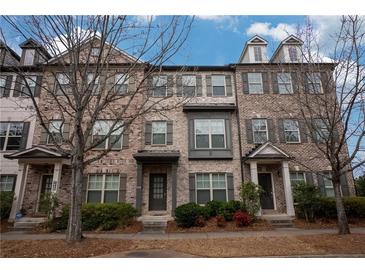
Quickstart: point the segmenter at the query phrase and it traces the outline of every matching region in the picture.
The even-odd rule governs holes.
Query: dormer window
[[[298,57],[297,48],[293,46],[290,46],[288,49],[289,54],[289,58],[291,62],[295,62],[298,61]]]
[[[91,50],[91,56],[96,57],[98,57],[100,53],[100,48],[98,47],[92,47]]]
[[[261,47],[257,46],[252,47],[254,48],[254,56],[255,62],[262,62],[262,52]]]
[[[25,49],[24,61],[24,65],[32,65],[34,64],[35,50],[36,49],[27,49],[26,51]]]

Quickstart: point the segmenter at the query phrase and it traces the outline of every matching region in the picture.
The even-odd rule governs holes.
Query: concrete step
[[[273,227],[278,228],[288,228],[293,227],[293,221],[294,217],[289,216],[285,214],[275,214],[271,215],[263,215],[262,218],[268,221]]]
[[[46,222],[46,218],[38,218],[26,217],[22,217],[22,218],[15,220],[12,230],[18,231],[21,230],[31,230],[36,227]]]
[[[143,216],[139,218],[143,225],[143,229],[142,233],[152,233],[150,234],[159,233],[165,233],[165,230],[167,225],[167,221],[171,219],[171,217],[169,216]]]

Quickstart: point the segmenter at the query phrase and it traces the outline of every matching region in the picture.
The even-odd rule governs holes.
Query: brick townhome
[[[275,214],[295,215],[292,194],[292,184],[303,180],[317,184],[325,196],[333,196],[333,188],[331,182],[320,174],[330,171],[329,163],[323,156],[314,157],[318,152],[299,116],[295,103],[286,93],[304,91],[299,82],[299,72],[295,69],[298,64],[301,41],[292,35],[281,43],[270,61],[266,55],[267,42],[257,35],[246,43],[238,63],[221,66],[183,66],[164,66],[158,76],[148,78],[148,84],[153,86],[152,97],[171,96],[164,103],[174,102],[180,97],[189,96],[189,101],[179,108],[159,114],[149,114],[139,118],[129,127],[118,147],[102,159],[87,167],[83,191],[84,202],[129,202],[136,206],[142,216],[173,216],[175,207],[188,202],[205,203],[210,200],[226,200],[239,199],[239,188],[242,181],[252,181],[262,186],[265,192],[261,199],[260,215]],[[10,218],[14,219],[16,212],[23,208],[28,216],[36,216],[40,213],[38,205],[41,193],[52,191],[56,192],[62,205],[70,202],[70,175],[69,156],[53,150],[46,133],[37,125],[31,145],[6,157],[19,163],[15,189],[16,196]],[[43,66],[42,85],[50,87],[56,86],[51,72],[57,71],[57,59],[51,59]],[[52,100],[40,92],[40,104],[50,120],[59,121],[59,115],[52,109]],[[343,195],[354,195],[353,178],[351,172],[341,179]],[[142,66],[129,81],[127,89],[133,89],[144,76],[144,67]],[[116,67],[122,66],[133,58],[116,49]],[[321,72],[330,73],[333,64],[321,64]],[[69,132],[69,124],[65,123],[63,130],[65,137]],[[29,48],[25,47],[22,52],[25,57]],[[5,73],[2,66],[1,75]]]

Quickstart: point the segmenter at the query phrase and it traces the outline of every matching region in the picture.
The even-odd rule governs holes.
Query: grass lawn
[[[95,239],[86,239],[80,243],[71,246],[66,244],[64,240],[43,240],[33,241],[29,240],[19,241],[1,241],[0,257],[87,257],[98,256],[114,252],[119,252],[131,250],[161,249],[166,250],[171,250],[204,257],[240,257],[263,256],[317,255],[326,254],[365,254],[365,234],[353,234],[343,236],[335,235],[290,236],[274,237],[258,237],[207,239],[162,240],[117,240]]]

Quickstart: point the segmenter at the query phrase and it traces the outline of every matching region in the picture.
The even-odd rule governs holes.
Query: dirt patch
[[[98,256],[118,252],[156,249],[163,250],[170,250],[198,256],[209,257],[243,257],[266,256],[284,256],[307,255],[336,254],[365,254],[365,234],[352,234],[343,236],[335,235],[290,236],[264,237],[228,238],[210,239],[194,239],[172,240],[151,240],[147,241],[139,240],[126,240],[94,239],[88,238],[77,244],[73,245],[68,245],[65,241],[61,240],[23,241],[1,241],[0,257],[87,257]]]
[[[9,231],[9,226],[12,225],[8,223],[8,220],[1,220],[0,223],[0,233],[3,233]]]
[[[139,221],[133,221],[132,223],[125,227],[120,227],[110,231],[88,231],[88,232],[101,234],[105,233],[110,234],[114,233],[121,234],[132,234],[140,232],[143,230],[143,223]]]
[[[302,229],[324,229],[337,228],[337,220],[325,219],[318,219],[313,223],[309,223],[302,219],[296,219],[293,221],[294,227]],[[365,227],[365,219],[348,219],[350,227]]]
[[[255,220],[253,223],[246,227],[237,227],[234,221],[230,221],[232,222],[227,222],[225,227],[218,227],[217,222],[215,216],[207,221],[204,227],[198,227],[184,228],[178,227],[175,221],[169,221],[167,224],[166,232],[171,233],[182,232],[180,233],[203,232],[225,232],[230,231],[228,232],[241,231],[257,231],[272,230],[272,226],[264,220]]]

